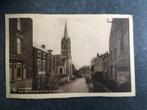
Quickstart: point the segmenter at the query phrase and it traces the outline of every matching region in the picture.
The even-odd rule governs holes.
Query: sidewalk
[[[91,82],[89,86],[89,88],[91,91],[92,92],[113,92],[111,90],[98,81],[94,82]]]
[[[112,92],[127,92],[131,91],[131,85],[130,84],[126,84],[118,85],[118,84],[114,82],[110,82],[109,80],[109,82],[103,81],[103,83],[102,81],[103,85],[110,89]]]

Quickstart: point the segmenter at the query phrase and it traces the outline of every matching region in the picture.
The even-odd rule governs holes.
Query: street
[[[58,91],[66,93],[69,92],[74,93],[78,93],[76,92],[81,93],[79,92],[83,93],[87,93],[88,91],[88,85],[86,85],[85,80],[85,78],[80,78],[78,79],[72,80],[72,81],[64,85],[60,86],[59,87]]]
[[[95,91],[92,91],[90,90],[94,88],[89,88],[91,87],[87,85],[85,81],[85,78],[79,78],[74,80],[73,80],[66,84],[59,86],[58,91],[57,89],[58,92],[69,93],[88,93],[89,91],[93,92]],[[106,92],[110,92],[110,90],[100,83],[97,83],[97,87],[95,92]]]

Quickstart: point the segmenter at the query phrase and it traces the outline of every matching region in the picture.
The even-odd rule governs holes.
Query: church
[[[69,81],[72,77],[73,76],[72,73],[72,63],[71,48],[71,44],[70,37],[68,35],[67,24],[65,23],[64,35],[63,36],[61,40],[61,62],[59,66],[58,67],[58,73],[59,75],[63,75],[66,76],[64,80]]]

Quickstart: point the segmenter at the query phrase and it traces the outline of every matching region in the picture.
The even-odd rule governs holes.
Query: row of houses
[[[90,81],[91,77],[91,70],[90,66],[81,66],[83,67],[79,68],[79,74],[81,74],[81,76],[85,77],[86,84],[87,83]]]
[[[53,50],[49,49],[46,49],[45,45],[39,45],[33,42],[33,23],[31,18],[10,18],[9,21],[9,42],[10,44],[9,49],[10,53],[9,58],[10,63],[9,67],[10,73],[10,84],[11,92],[19,92],[19,90],[27,91],[38,90],[47,90],[51,88],[55,83],[62,83],[66,81],[67,83],[71,78],[72,80],[72,62],[70,46],[70,39],[68,36],[67,27],[65,23],[65,26],[64,35],[61,41],[61,53],[59,54],[52,54]]]
[[[107,52],[101,55],[97,54],[97,57],[93,58],[91,62],[91,70],[92,74],[99,74],[99,80],[103,80],[103,82],[109,82],[110,85],[111,83],[111,82],[117,86],[118,87],[125,86],[127,91],[129,91],[131,90],[130,74],[130,58],[129,35],[129,19],[125,19],[121,18],[122,19],[114,18],[112,21],[112,25],[110,34],[109,43],[109,53]],[[126,90],[124,89],[123,89],[124,91]]]
[[[97,54],[97,57],[93,58],[91,61],[91,72],[94,73],[101,75],[101,76],[98,77],[101,79],[105,79],[106,80],[108,78],[107,73],[109,73],[109,67],[108,69],[109,61],[109,55],[107,51],[106,53],[102,54],[101,55]]]

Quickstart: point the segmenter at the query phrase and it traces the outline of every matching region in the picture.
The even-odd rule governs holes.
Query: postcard
[[[114,14],[5,14],[5,53],[6,87],[6,94],[7,98],[32,99],[62,98],[77,97],[97,97],[101,96],[106,97],[126,97],[135,96],[135,78],[134,55],[133,28],[133,19],[132,15],[118,14],[120,15]]]

